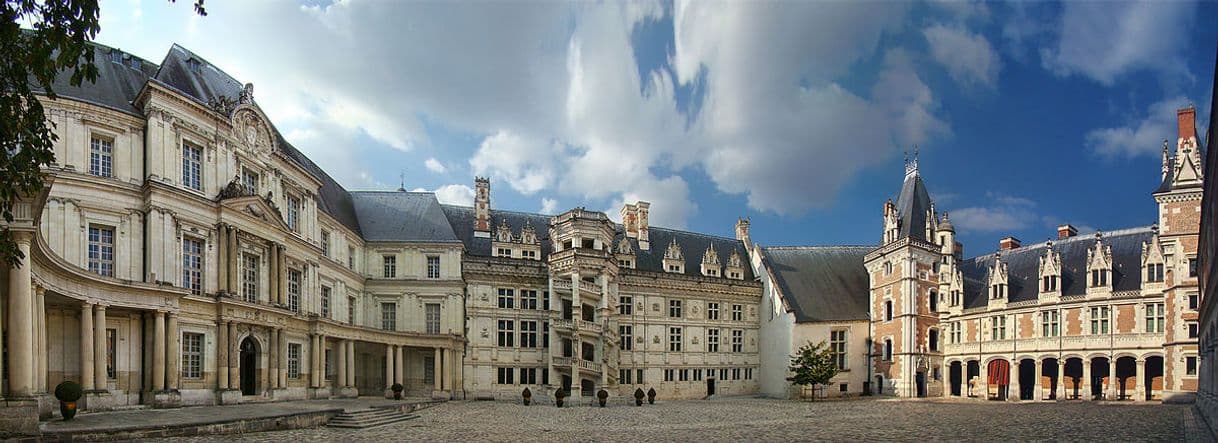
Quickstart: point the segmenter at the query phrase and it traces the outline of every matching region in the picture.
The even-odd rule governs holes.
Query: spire
[[[1162,156],[1162,180],[1166,180],[1170,172],[1169,145],[1169,141],[1165,139],[1163,143]]]
[[[405,191],[404,182],[405,178],[405,174],[403,170],[400,174],[400,185],[398,189],[399,192],[403,192]]]
[[[907,178],[918,175],[918,146],[915,144],[913,148],[913,154],[912,161],[909,157],[907,152],[906,154],[905,163],[905,173]]]

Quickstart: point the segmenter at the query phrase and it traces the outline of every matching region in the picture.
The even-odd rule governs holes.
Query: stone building
[[[1193,107],[1177,112],[1178,137],[1172,150],[1165,141],[1162,159],[1162,183],[1151,195],[1158,206],[1159,220],[1148,226],[1080,236],[1072,225],[1059,226],[1056,240],[1025,246],[1015,237],[1003,238],[996,252],[966,259],[947,214],[937,212],[918,168],[917,159],[907,160],[905,177],[897,200],[884,203],[882,240],[878,247],[754,247],[754,264],[764,284],[762,334],[774,343],[775,352],[762,354],[763,377],[761,389],[767,395],[785,397],[795,394],[784,377],[783,357],[804,343],[824,341],[834,349],[844,372],[835,379],[829,395],[864,391],[901,396],[970,396],[1003,400],[1082,399],[1156,400],[1197,390],[1199,373],[1197,249],[1203,178]]]
[[[93,48],[100,72],[98,82],[74,88],[63,79],[56,84],[59,99],[43,101],[56,135],[56,162],[45,169],[48,189],[15,202],[15,220],[7,225],[27,257],[21,263],[5,264],[0,280],[5,350],[1,397],[49,416],[53,386],[65,380],[79,380],[86,390],[83,409],[102,410],[131,405],[165,407],[377,395],[399,382],[410,395],[445,397],[517,395],[525,385],[546,394],[561,386],[583,396],[604,388],[618,395],[652,387],[668,398],[756,393],[759,343],[757,308],[761,290],[748,264],[747,225],[737,228],[743,239],[718,237],[649,226],[647,201],[625,205],[620,225],[603,213],[577,208],[555,217],[490,209],[490,181],[478,178],[474,207],[441,205],[432,193],[397,191],[347,191],[288,142],[259,109],[252,85],[240,83],[197,55],[175,44],[159,65],[102,45]]]
[[[1199,277],[1202,289],[1198,320],[1200,335],[1198,354],[1202,362],[1198,383],[1198,391],[1195,405],[1213,432],[1218,436],[1218,364],[1214,364],[1218,356],[1218,299],[1211,283],[1218,279],[1218,266],[1215,266],[1215,258],[1218,254],[1218,205],[1218,183],[1206,180],[1203,193],[1199,250],[1201,272]],[[1218,115],[1218,76],[1214,80],[1213,96],[1211,100],[1210,123],[1206,137],[1208,148],[1205,153],[1204,174],[1209,177],[1218,172],[1218,153],[1214,152],[1212,144],[1218,137],[1218,125],[1213,116]],[[1218,69],[1218,57],[1214,66]]]

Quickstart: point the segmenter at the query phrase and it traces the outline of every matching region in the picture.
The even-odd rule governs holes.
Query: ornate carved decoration
[[[729,257],[728,263],[728,267],[737,268],[743,268],[742,258],[741,257],[737,250],[733,250],[731,255]]]
[[[714,248],[713,242],[708,247],[703,256],[702,261],[703,264],[716,265],[716,266],[720,264],[717,252]]]
[[[540,243],[537,237],[535,229],[529,220],[526,220],[524,227],[522,229],[519,241],[524,244],[539,245]]]
[[[503,218],[497,228],[496,231],[495,241],[500,242],[506,243],[510,243],[514,241],[514,237],[512,233],[511,228],[505,217]]]
[[[676,260],[684,260],[683,252],[680,247],[676,242],[675,237],[670,243],[666,249],[664,256],[665,259]]]

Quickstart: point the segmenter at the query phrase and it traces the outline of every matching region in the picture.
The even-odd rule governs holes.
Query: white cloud
[[[950,212],[950,221],[959,229],[978,232],[1008,232],[1027,228],[1040,219],[1034,211],[1035,202],[1025,198],[987,193],[986,199],[990,201],[991,205],[961,208]]]
[[[429,170],[436,173],[441,174],[446,173],[447,169],[441,162],[434,158],[428,158],[424,163],[425,167]]]
[[[1132,157],[1145,154],[1156,155],[1161,154],[1163,140],[1171,140],[1172,147],[1177,134],[1175,113],[1177,109],[1186,106],[1189,102],[1183,97],[1173,97],[1150,105],[1145,113],[1134,118],[1125,126],[1095,129],[1087,133],[1085,139],[1086,145],[1100,155],[1111,157]]]
[[[484,174],[506,181],[511,188],[522,194],[530,195],[551,186],[560,170],[556,162],[562,153],[561,147],[556,143],[527,139],[519,135],[506,131],[500,131],[484,139],[469,162],[476,176]]]
[[[929,44],[931,55],[946,68],[951,77],[958,83],[968,86],[978,85],[992,88],[996,86],[997,79],[1002,66],[1001,58],[984,35],[972,33],[967,30],[936,24],[922,31]]]
[[[450,184],[441,186],[434,190],[428,190],[424,188],[415,188],[410,192],[430,192],[435,194],[438,201],[443,204],[448,204],[466,206],[472,206],[475,193],[473,189],[466,185],[454,184]]]
[[[539,209],[539,213],[548,215],[552,215],[556,213],[558,208],[558,202],[556,199],[546,198],[542,198],[541,203],[541,208]]]
[[[1076,74],[1090,78],[1106,86],[1111,86],[1117,78],[1138,70],[1148,70],[1170,75],[1190,76],[1182,52],[1187,46],[1187,33],[1180,30],[1190,28],[1197,5],[1190,2],[1068,2],[1064,4],[1057,43],[1041,49],[1042,64],[1048,69],[1061,76]]]

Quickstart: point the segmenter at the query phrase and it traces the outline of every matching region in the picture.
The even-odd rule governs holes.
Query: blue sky
[[[948,210],[969,256],[992,251],[1006,234],[1032,243],[1053,236],[1059,222],[1102,231],[1153,223],[1157,211],[1150,193],[1159,182],[1161,140],[1175,138],[1175,108],[1196,103],[1199,124],[1208,124],[1218,32],[1216,2],[1077,3],[873,2],[578,2],[435,3],[370,1],[308,2],[207,2],[208,17],[194,16],[189,5],[157,1],[103,0],[99,40],[158,63],[175,41],[256,88],[255,99],[288,138],[349,189],[396,189],[404,174],[406,188],[433,190],[444,201],[469,203],[474,175],[491,176],[493,208],[554,213],[579,205],[615,214],[623,202],[652,201],[652,224],[731,236],[736,217],[751,217],[754,238],[765,245],[877,243],[883,203],[900,189],[903,151],[919,145],[921,170],[939,210]]]

